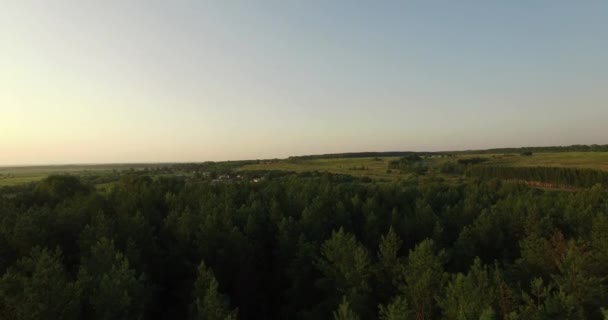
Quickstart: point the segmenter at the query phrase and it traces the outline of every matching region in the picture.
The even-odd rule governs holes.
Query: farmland
[[[39,181],[51,175],[64,174],[76,175],[82,177],[95,177],[108,176],[114,173],[129,170],[142,170],[146,168],[154,168],[160,166],[156,164],[149,165],[141,164],[107,164],[105,165],[68,165],[46,166],[26,166],[0,167],[0,187],[15,185]]]

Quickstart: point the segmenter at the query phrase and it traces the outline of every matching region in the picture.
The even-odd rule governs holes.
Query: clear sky
[[[285,157],[290,155],[356,151],[469,149],[514,146],[608,143],[608,1],[490,1],[283,1],[161,1],[5,0],[0,3],[0,164],[82,163],[192,161]]]

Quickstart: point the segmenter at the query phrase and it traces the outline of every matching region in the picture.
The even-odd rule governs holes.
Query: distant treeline
[[[388,151],[384,152],[358,152],[342,153],[338,153],[315,155],[295,156],[289,157],[289,159],[306,160],[324,159],[345,158],[353,158],[376,157],[403,157],[411,155],[428,155],[437,154],[432,152],[422,152],[400,151]]]
[[[467,172],[469,175],[479,177],[483,179],[499,178],[500,179],[512,179],[523,180],[533,182],[543,182],[558,186],[589,187],[599,184],[608,185],[608,172],[592,169],[570,168],[548,167],[517,167],[495,166],[473,166]]]
[[[444,152],[439,153],[458,154],[488,154],[511,153],[542,153],[565,152],[608,152],[608,144],[602,145],[593,144],[591,145],[582,145],[560,146],[531,147],[507,148],[498,148],[483,150],[468,150],[464,151]]]
[[[592,145],[551,146],[539,147],[500,148],[481,150],[448,151],[426,152],[402,151],[370,152],[360,152],[338,153],[314,155],[295,156],[288,158],[294,160],[309,160],[320,159],[343,158],[383,157],[403,157],[414,154],[421,156],[445,156],[463,154],[489,154],[512,153],[540,153],[563,152],[608,152],[608,145],[600,145],[594,144]]]
[[[224,161],[218,162],[208,161],[200,163],[182,163],[172,164],[171,167],[176,170],[189,171],[203,171],[220,172],[224,173],[229,172],[239,167],[246,165],[252,164],[259,163],[259,160],[238,160],[236,161]]]

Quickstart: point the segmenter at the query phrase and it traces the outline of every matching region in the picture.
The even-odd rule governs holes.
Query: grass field
[[[0,186],[6,186],[31,182],[37,181],[42,179],[53,173],[67,173],[67,168],[41,167],[35,166],[37,167],[0,167]]]
[[[273,170],[299,172],[309,172],[314,171],[350,175],[358,177],[369,177],[375,179],[397,180],[401,176],[397,171],[387,172],[388,166],[388,162],[397,158],[337,158],[335,159],[299,160],[282,160],[275,162],[270,162],[243,166],[239,170],[249,171],[264,170]]]
[[[385,158],[348,158],[325,159],[309,160],[284,160],[243,166],[239,170],[274,170],[300,172],[314,171],[353,175],[359,177],[369,177],[374,179],[395,180],[405,176],[396,170],[387,171],[389,162],[397,157]],[[474,154],[460,155],[455,158],[433,157],[425,159],[431,169],[437,168],[444,162],[476,157],[489,158],[481,165],[528,166],[539,166],[585,168],[608,170],[608,153],[600,152],[564,152],[560,153],[538,153],[531,156],[524,156],[517,154]],[[367,170],[351,170],[356,167],[365,167]]]
[[[538,153],[531,156],[511,155],[492,155],[492,160],[486,163],[492,165],[500,165],[524,167],[538,166],[555,167],[586,168],[602,170],[608,171],[608,152],[564,152],[560,153]]]
[[[27,183],[41,180],[53,174],[72,174],[80,176],[101,175],[111,174],[115,171],[117,171],[150,167],[150,165],[139,165],[117,164],[109,164],[105,165],[69,165],[47,166],[26,166],[4,167],[0,167],[0,187]]]
[[[258,164],[245,165],[237,170],[250,171],[270,171],[275,170],[297,172],[310,172],[315,171],[349,175],[360,177],[367,177],[377,180],[393,181],[409,177],[410,173],[401,173],[397,170],[388,170],[389,162],[398,157],[364,158],[345,158],[306,160],[283,160],[262,162]],[[429,157],[424,160],[432,172],[438,175],[438,169],[444,162],[467,158],[478,157],[488,158],[490,160],[480,165],[497,165],[525,167],[530,166],[566,167],[577,168],[586,168],[604,170],[608,171],[608,152],[564,152],[560,153],[537,153],[531,156],[524,156],[517,154],[475,154],[459,155],[455,157],[441,157],[437,156]],[[158,166],[153,164],[113,164],[111,165],[73,165],[51,166],[9,167],[0,167],[0,187],[32,182],[40,180],[52,174],[73,174],[81,176],[100,175],[110,174],[116,171],[147,168]],[[100,185],[99,188],[104,188],[108,185]]]

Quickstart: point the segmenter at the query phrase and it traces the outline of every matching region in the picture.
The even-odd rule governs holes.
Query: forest
[[[239,173],[239,179],[219,179],[244,163],[206,164],[213,174],[196,173],[192,179],[174,174],[152,174],[166,169],[121,172],[111,188],[96,188],[92,180],[73,175],[52,175],[39,182],[0,188],[0,319],[383,319],[455,319],[608,319],[608,220],[607,174],[589,170],[520,168],[499,169],[481,164],[451,162],[443,171],[467,178],[449,180],[429,178],[420,157],[411,155],[388,163],[389,167],[412,171],[413,178],[390,181],[379,181],[323,172],[275,172]],[[562,182],[581,187],[575,191],[532,188],[519,178]],[[183,170],[196,170],[196,165],[177,165]]]

